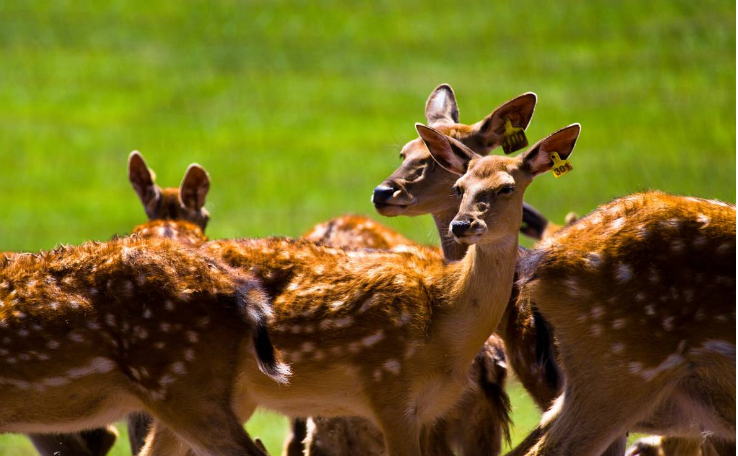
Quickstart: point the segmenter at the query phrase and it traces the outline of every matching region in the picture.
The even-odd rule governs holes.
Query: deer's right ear
[[[509,120],[511,126],[518,128],[527,129],[533,115],[537,101],[537,95],[533,92],[527,92],[516,97],[501,105],[481,121],[473,125],[474,133],[479,139],[481,143],[488,147],[496,147],[501,144],[501,140],[505,132],[506,119]]]
[[[129,180],[144,206],[148,209],[159,197],[159,191],[157,187],[154,183],[155,175],[147,166],[143,156],[137,151],[133,151],[129,156]]]
[[[426,102],[425,113],[429,126],[433,127],[440,124],[454,124],[459,122],[459,113],[455,95],[452,88],[447,84],[442,84],[437,87],[433,91]]]
[[[190,209],[199,210],[205,205],[205,199],[210,187],[210,180],[209,175],[205,169],[196,163],[192,163],[188,168],[179,189],[179,196],[181,204]]]
[[[435,161],[442,167],[448,171],[459,176],[464,174],[468,167],[469,162],[478,155],[458,141],[443,134],[429,127],[418,123],[415,125],[418,133]]]

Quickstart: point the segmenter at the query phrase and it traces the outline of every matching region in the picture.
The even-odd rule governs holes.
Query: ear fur
[[[416,129],[435,161],[442,167],[453,174],[462,175],[465,173],[469,163],[472,159],[479,156],[460,142],[441,133],[434,129],[418,123],[417,122]]]
[[[538,142],[522,155],[523,160],[529,172],[535,176],[548,171],[552,168],[553,162],[550,155],[556,151],[561,159],[567,159],[572,153],[581,130],[581,124],[575,123],[555,132]]]
[[[145,208],[149,208],[159,197],[159,188],[154,184],[155,177],[154,173],[148,168],[144,159],[141,153],[137,151],[132,151],[129,156],[129,161],[128,165],[129,173],[129,180]]]
[[[454,124],[459,122],[459,113],[454,91],[448,84],[442,84],[435,88],[427,100],[425,108],[425,115],[429,126],[433,127],[442,124]]]
[[[179,198],[182,205],[190,209],[199,210],[205,205],[205,199],[210,187],[210,180],[209,175],[205,169],[196,163],[192,163],[188,168],[179,189]]]
[[[526,130],[533,116],[537,100],[537,95],[533,92],[527,92],[516,97],[502,104],[490,114],[481,121],[473,125],[473,135],[476,135],[480,143],[491,148],[500,146],[502,137],[505,132],[505,118],[509,119],[512,126]]]

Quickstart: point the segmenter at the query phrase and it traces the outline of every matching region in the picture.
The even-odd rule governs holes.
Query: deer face
[[[143,205],[149,220],[181,220],[188,221],[197,225],[204,231],[209,219],[209,213],[204,207],[205,198],[210,186],[209,174],[199,165],[193,163],[188,167],[182,182],[178,188],[161,188],[154,183],[155,175],[153,171],[148,168],[142,156],[138,151],[133,151],[129,157],[129,179],[140,199]]]
[[[418,138],[406,144],[400,154],[403,163],[381,184],[375,188],[372,197],[372,201],[378,213],[385,216],[407,215],[412,216],[438,212],[453,208],[458,203],[451,189],[457,177],[439,166],[432,157],[422,140]]]
[[[457,178],[454,174],[437,165],[423,140],[419,138],[408,142],[402,149],[400,154],[402,165],[387,179],[374,189],[372,201],[378,213],[385,216],[407,215],[412,216],[434,213],[455,209],[458,205],[458,201],[451,189]],[[454,93],[450,86],[443,84],[434,89],[427,102],[425,113],[429,124],[437,131],[466,145],[479,154],[486,155],[490,150],[499,145],[505,129],[505,119],[509,120],[514,127],[526,128],[532,116],[537,98],[534,93],[526,93],[502,105],[481,121],[473,125],[460,124],[458,110]]]
[[[490,156],[483,157],[475,153],[459,142],[431,128],[417,124],[416,128],[431,154],[441,167],[461,177],[455,182],[454,189],[460,200],[459,211],[449,227],[457,242],[464,244],[485,243],[493,242],[504,236],[517,231],[522,219],[524,192],[535,176],[550,170],[553,165],[551,154],[556,151],[562,159],[568,158],[572,152],[580,131],[580,126],[575,124],[558,131],[537,143],[524,153],[517,157]]]
[[[532,180],[531,176],[522,169],[522,160],[497,156],[481,157],[481,158],[470,163],[467,173],[457,180],[454,189],[461,201],[458,213],[451,223],[449,229],[458,243],[465,244],[473,244],[485,239],[493,242],[500,236],[517,231],[522,219],[523,193]]]

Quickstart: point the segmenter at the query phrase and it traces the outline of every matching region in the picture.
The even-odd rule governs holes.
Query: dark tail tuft
[[[263,318],[262,321],[258,322],[253,330],[253,344],[259,369],[265,374],[281,384],[287,384],[291,371],[288,365],[277,360],[276,353],[269,336],[266,322]]]

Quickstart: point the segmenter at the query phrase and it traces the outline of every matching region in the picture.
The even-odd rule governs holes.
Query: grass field
[[[128,151],[140,149],[164,185],[176,185],[190,162],[197,161],[210,171],[213,182],[207,205],[213,217],[208,231],[212,238],[278,234],[299,235],[314,223],[345,212],[372,214],[369,191],[395,168],[400,146],[414,137],[413,123],[422,120],[424,101],[435,85],[448,81],[456,90],[463,121],[471,124],[514,95],[530,90],[537,92],[540,102],[527,136],[533,141],[568,123],[580,122],[584,128],[572,161],[575,171],[560,180],[546,175],[527,191],[528,200],[558,222],[570,209],[583,214],[613,197],[650,188],[735,202],[735,3],[720,0],[586,1],[449,2],[420,0],[343,1],[103,0],[92,2],[17,0],[0,4],[0,205],[5,213],[0,229],[0,250],[38,250],[126,233],[145,216],[127,181],[125,165]],[[434,225],[429,218],[382,220],[420,242],[437,243]],[[277,454],[286,421],[265,413],[249,425]],[[539,417],[520,389],[513,388],[517,442]],[[0,456],[33,454],[22,437],[0,436]],[[120,444],[114,455],[126,454],[127,444]]]

